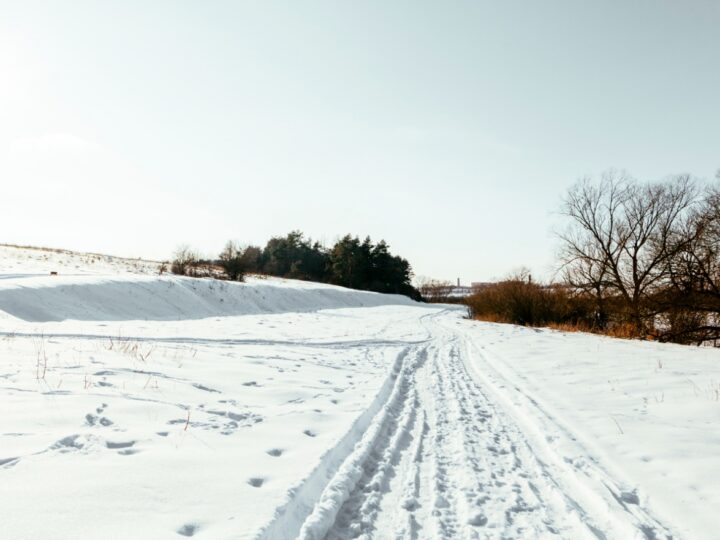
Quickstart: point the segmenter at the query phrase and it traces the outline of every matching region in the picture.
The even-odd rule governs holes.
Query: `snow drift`
[[[403,296],[352,290],[330,285],[272,278],[250,278],[244,283],[166,276],[118,275],[114,276],[82,276],[12,277],[0,280],[0,311],[27,322],[56,322],[66,320],[93,321],[149,320],[162,321],[196,319],[221,316],[313,311],[327,309],[392,305],[414,305],[413,301]]]

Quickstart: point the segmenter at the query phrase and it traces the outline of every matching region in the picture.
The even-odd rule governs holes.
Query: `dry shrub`
[[[593,318],[591,306],[586,298],[573,294],[571,290],[561,285],[544,285],[531,281],[529,274],[522,273],[503,281],[485,286],[477,290],[466,299],[472,318],[486,321],[503,322],[531,326],[545,326],[549,324],[581,324],[591,327]]]
[[[488,313],[484,314],[477,314],[473,316],[473,320],[484,321],[482,322],[501,323],[508,323],[510,322],[498,314]]]

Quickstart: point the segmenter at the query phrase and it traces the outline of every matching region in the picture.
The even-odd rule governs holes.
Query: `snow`
[[[533,427],[548,454],[561,456],[568,478],[578,477],[585,487],[620,498],[629,508],[640,506],[650,508],[668,524],[672,524],[675,535],[682,538],[714,538],[719,519],[713,510],[720,502],[720,471],[717,450],[720,439],[720,352],[716,349],[631,341],[503,325],[486,324],[469,327],[467,337],[476,348],[472,370],[489,386],[500,392],[519,421]]]
[[[421,305],[402,297],[353,291],[328,285],[256,277],[243,284],[158,275],[158,263],[111,257],[0,246],[0,507],[2,538],[283,538],[712,538],[720,522],[714,509],[719,502],[720,351],[631,341],[467,321],[458,307]]]

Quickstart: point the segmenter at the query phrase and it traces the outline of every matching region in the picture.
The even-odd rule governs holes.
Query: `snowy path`
[[[297,538],[340,540],[352,538],[668,538],[671,533],[642,509],[633,497],[620,491],[613,497],[612,478],[599,487],[607,493],[596,493],[581,484],[571,466],[557,465],[558,457],[538,454],[515,421],[496,404],[491,390],[478,383],[466,367],[477,353],[476,345],[464,333],[453,330],[452,319],[441,314],[421,319],[431,338],[424,344],[406,348],[396,371],[393,391],[363,437],[331,479],[297,533]],[[291,526],[267,530],[262,538],[274,538],[273,530],[295,535]]]
[[[223,540],[229,538],[265,540],[305,539],[604,538],[610,539],[717,538],[720,486],[720,351],[613,339],[463,320],[461,311],[412,303],[405,298],[358,292],[320,284],[257,278],[240,285],[162,276],[137,275],[136,263],[20,251],[16,263],[0,262],[0,330],[0,538],[106,538]],[[40,274],[60,267],[63,275],[51,278]]]

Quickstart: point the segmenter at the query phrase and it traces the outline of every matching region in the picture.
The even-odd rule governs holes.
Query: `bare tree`
[[[186,245],[181,245],[175,251],[171,265],[171,273],[179,275],[185,275],[192,274],[194,269],[199,262],[200,258],[196,251],[195,251]]]
[[[235,281],[242,281],[246,270],[243,259],[243,250],[235,241],[228,241],[219,256],[219,263],[222,268],[229,279]]]
[[[416,286],[423,300],[432,303],[440,303],[448,301],[454,289],[453,284],[449,281],[439,280],[423,276],[419,276],[416,280]]]
[[[597,299],[600,316],[604,315],[604,301],[607,294],[618,297],[624,307],[625,317],[635,328],[638,335],[646,333],[654,315],[649,298],[663,286],[668,277],[668,262],[688,244],[687,227],[683,226],[698,202],[698,191],[694,182],[687,176],[678,176],[667,182],[641,184],[622,173],[607,172],[597,184],[586,178],[570,189],[562,204],[561,213],[570,219],[570,226],[560,237],[562,244],[561,259],[566,280],[575,287],[593,293]]]
[[[668,329],[664,337],[675,341],[701,343],[707,341],[716,341],[720,339],[720,189],[716,188],[708,191],[702,205],[697,210],[687,225],[686,237],[690,240],[667,262],[671,285],[664,298],[665,302],[668,306]]]

